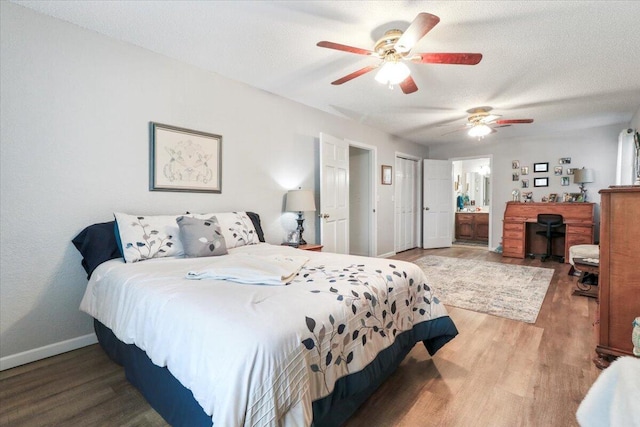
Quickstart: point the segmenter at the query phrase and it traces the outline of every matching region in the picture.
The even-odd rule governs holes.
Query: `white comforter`
[[[412,328],[413,324],[446,315],[446,309],[432,296],[423,272],[414,264],[382,259],[347,256],[317,252],[304,252],[288,247],[259,244],[232,249],[229,254],[309,256],[309,260],[292,283],[286,286],[251,285],[219,280],[187,280],[187,272],[206,269],[212,258],[166,258],[126,264],[121,259],[105,262],[93,272],[80,308],[110,328],[121,341],[135,345],[145,351],[154,364],[167,368],[188,389],[217,426],[242,426],[310,425],[312,418],[311,402],[329,394],[338,378],[361,369],[374,359],[378,352],[392,344],[396,334]]]

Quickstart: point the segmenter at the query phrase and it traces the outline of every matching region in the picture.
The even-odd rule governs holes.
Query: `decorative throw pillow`
[[[179,238],[179,228],[176,220],[178,215],[150,216],[140,216],[121,213],[114,213],[118,227],[125,262],[135,262],[155,258],[181,256],[185,255]]]
[[[87,227],[78,234],[72,241],[74,245],[83,256],[81,263],[88,275],[88,280],[94,269],[103,262],[113,259],[122,257],[122,253],[118,247],[114,230],[115,221],[94,224]]]
[[[180,232],[180,239],[183,246],[186,257],[196,257],[215,256],[227,254],[227,250],[224,237],[221,232],[218,222],[215,215],[208,219],[200,219],[187,216],[182,216],[177,219]]]
[[[192,215],[196,218],[205,219],[215,215],[220,226],[222,234],[224,237],[227,248],[229,249],[237,247],[259,243],[259,239],[252,221],[245,212],[232,212],[228,213],[200,214]]]

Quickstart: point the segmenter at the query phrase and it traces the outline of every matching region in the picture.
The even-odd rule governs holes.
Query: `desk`
[[[525,252],[527,243],[527,224],[536,223],[538,214],[557,214],[562,215],[566,229],[566,233],[564,241],[564,254],[565,262],[569,263],[569,248],[574,245],[583,244],[593,244],[594,238],[594,215],[595,203],[533,203],[507,202],[503,222],[503,232],[502,241],[504,257],[525,258]]]

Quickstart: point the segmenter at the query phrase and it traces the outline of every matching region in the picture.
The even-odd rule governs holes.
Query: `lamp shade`
[[[299,190],[292,190],[288,191],[287,195],[286,206],[286,211],[295,212],[315,211],[316,209],[314,195],[313,191],[307,190],[297,189]]]
[[[591,169],[581,168],[583,169],[576,169],[574,172],[574,183],[589,183],[594,182],[594,171]]]

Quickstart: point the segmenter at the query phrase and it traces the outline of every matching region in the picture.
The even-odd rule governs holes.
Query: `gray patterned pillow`
[[[184,251],[186,257],[197,257],[216,256],[223,255],[228,253],[224,237],[221,232],[218,222],[215,215],[208,219],[200,219],[187,216],[182,216],[177,219],[180,232],[180,238]]]

